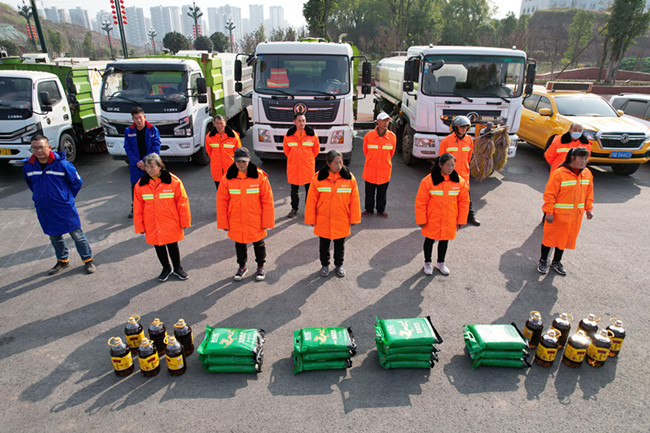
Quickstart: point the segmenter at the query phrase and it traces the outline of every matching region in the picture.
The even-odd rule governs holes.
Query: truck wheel
[[[401,153],[403,161],[407,165],[414,165],[416,158],[412,154],[413,144],[409,126],[408,124],[404,126],[402,133],[401,148]]]
[[[76,158],[77,154],[77,147],[76,143],[74,139],[71,135],[67,133],[63,133],[59,140],[59,151],[66,151],[66,160],[70,162],[74,162]]]
[[[618,175],[630,175],[634,173],[640,168],[640,164],[614,164],[616,165],[611,165],[611,167],[614,173]]]
[[[240,137],[243,138],[246,136],[247,131],[249,127],[249,122],[248,115],[246,111],[242,111],[239,116],[238,125],[239,131],[240,133]]]
[[[201,166],[205,166],[209,164],[210,162],[209,156],[207,154],[204,146],[202,146],[196,153],[192,155],[192,162],[197,165]]]

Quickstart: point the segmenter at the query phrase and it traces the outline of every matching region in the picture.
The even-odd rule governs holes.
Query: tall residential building
[[[109,12],[104,11],[99,11],[96,15],[94,20],[92,20],[93,28],[94,31],[105,35],[105,31],[101,28],[105,19],[115,28],[115,24],[114,26],[112,16]]]
[[[253,29],[250,23],[250,19],[246,18],[243,18],[242,21],[242,34],[246,35],[245,34],[253,32]]]
[[[208,7],[207,10],[208,32],[208,36],[212,34],[217,31],[222,31],[220,32],[224,33],[224,31],[219,29],[217,25],[218,20],[217,16],[218,12],[218,8],[214,7]]]
[[[70,18],[70,23],[85,27],[89,30],[91,30],[90,22],[87,10],[77,7],[74,9],[69,9],[68,11]]]
[[[256,30],[260,25],[264,23],[264,5],[249,5],[249,18],[250,22],[249,22],[251,30],[247,31],[243,29],[243,34]]]
[[[57,23],[60,21],[59,18],[59,14],[57,8],[53,7],[49,7],[51,8],[44,8],[43,10],[45,15],[45,19],[52,22]]]
[[[281,6],[269,6],[270,15],[270,27],[271,28],[267,29],[269,33],[273,29],[285,27],[284,18],[284,8]]]
[[[522,0],[520,10],[520,14],[527,14],[531,15],[538,10],[555,9],[568,8],[589,10],[596,11],[605,11],[611,4],[614,0]],[[646,11],[650,2],[646,1]]]
[[[233,35],[234,42],[237,43],[243,36],[243,28],[241,14],[241,8],[228,5],[217,8],[217,29],[215,30],[221,32],[228,36],[229,32],[226,28],[226,23],[230,21],[234,24]]]
[[[176,6],[166,7],[168,11],[170,19],[169,24],[170,22],[170,27],[171,31],[182,33],[181,14],[181,9]]]
[[[162,40],[166,34],[172,31],[181,31],[173,29],[172,24],[172,8],[168,7],[158,6],[150,7],[151,24],[151,28],[153,28]],[[147,27],[147,31],[149,30]]]
[[[139,46],[144,46],[147,41],[147,31],[145,21],[144,12],[142,8],[130,7],[125,8],[128,25],[125,25],[125,36],[128,43]]]

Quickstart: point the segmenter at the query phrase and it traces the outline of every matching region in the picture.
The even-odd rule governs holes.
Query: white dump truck
[[[508,127],[511,145],[507,152],[510,157],[515,155],[518,142],[517,132],[520,123],[523,95],[531,93],[536,69],[535,60],[527,59],[526,52],[514,49],[461,46],[429,46],[411,46],[406,54],[382,59],[377,65],[375,77],[375,114],[382,110],[392,117],[394,130],[398,138],[398,148],[405,163],[412,164],[417,158],[432,159],[437,156],[440,140],[450,133],[450,123],[453,117],[460,115],[467,116],[473,124],[470,134],[474,132],[474,125],[491,123],[495,126],[504,125]]]

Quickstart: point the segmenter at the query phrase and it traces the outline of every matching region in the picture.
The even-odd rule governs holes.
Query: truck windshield
[[[349,93],[350,87],[349,59],[345,56],[327,55],[291,55],[266,54],[258,56],[255,68],[255,91],[259,93],[285,95],[308,95],[312,94],[341,95]]]
[[[441,95],[455,95],[467,97],[486,97],[509,98],[521,96],[523,86],[525,63],[525,59],[521,57],[458,55],[429,55],[424,60],[421,86],[423,93],[430,96]],[[431,62],[438,59],[444,60],[445,64],[441,69],[434,71],[431,67]]]
[[[148,113],[176,112],[184,110],[188,100],[187,91],[187,73],[176,71],[117,71],[104,77],[102,89],[101,101],[103,108],[113,107],[108,111],[129,111],[135,105],[139,105]]]
[[[0,120],[23,119],[31,117],[32,103],[32,80],[26,78],[0,77]]]
[[[603,98],[586,95],[572,95],[561,97],[559,96],[555,97],[555,100],[559,114],[570,116],[582,116],[605,117],[618,117],[618,115]]]

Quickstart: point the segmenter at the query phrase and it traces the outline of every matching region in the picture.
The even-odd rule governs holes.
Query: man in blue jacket
[[[136,106],[131,111],[133,124],[125,129],[124,148],[129,161],[131,188],[131,198],[133,204],[133,196],[135,185],[145,173],[143,158],[152,153],[160,154],[160,149],[161,143],[158,129],[147,121],[143,108]],[[133,207],[132,205],[128,218],[133,218]]]
[[[47,138],[42,135],[38,134],[31,138],[31,148],[32,156],[26,160],[23,166],[23,174],[26,182],[31,191],[38,218],[44,233],[48,235],[55,251],[57,262],[54,267],[49,270],[48,275],[54,275],[69,266],[68,251],[62,234],[69,233],[74,241],[78,252],[85,266],[85,270],[88,274],[95,272],[96,268],[93,262],[92,252],[87,239],[81,228],[79,215],[75,206],[75,198],[83,183],[74,166],[65,159],[65,152],[53,152]]]

